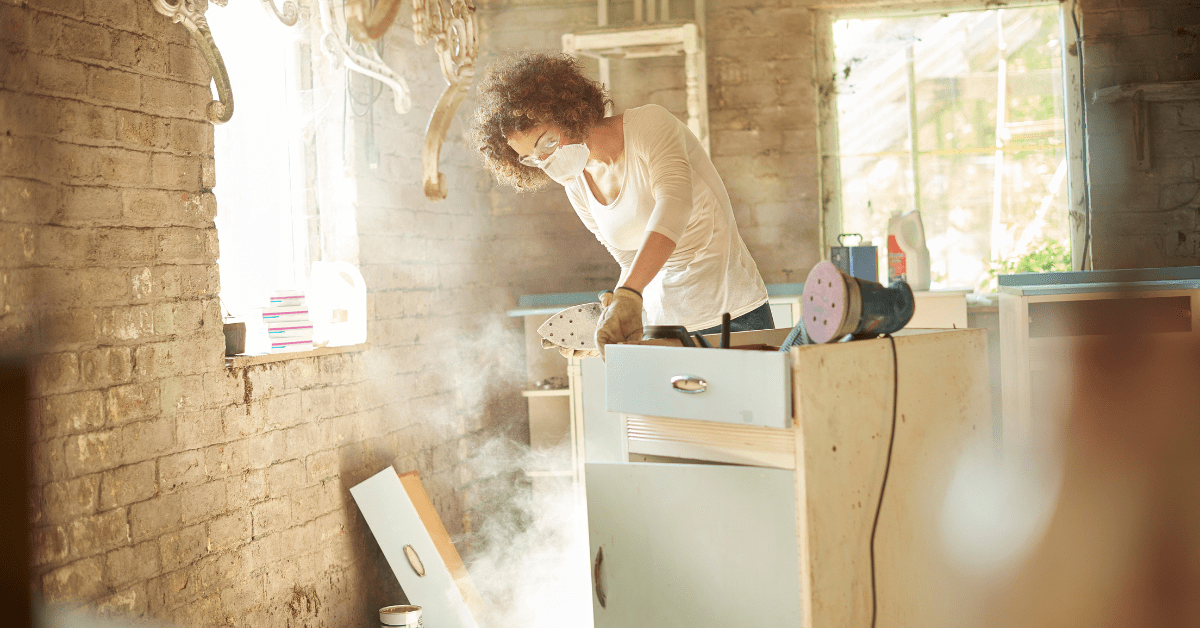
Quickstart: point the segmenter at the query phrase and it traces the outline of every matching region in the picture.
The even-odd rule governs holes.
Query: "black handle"
[[[844,237],[851,236],[857,236],[859,239],[859,244],[860,246],[865,239],[861,234],[855,233],[845,233],[837,235],[837,239],[839,246],[846,246],[842,240]]]
[[[594,587],[598,602],[602,608],[606,608],[606,586],[604,581],[603,560],[603,549],[601,546],[597,551],[593,569],[593,575]]]
[[[720,344],[720,348],[725,349],[729,348],[730,342],[730,337],[731,315],[727,312],[722,315],[721,337]]]

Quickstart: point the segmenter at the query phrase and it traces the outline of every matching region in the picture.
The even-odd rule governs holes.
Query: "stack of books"
[[[276,353],[311,350],[313,346],[313,328],[303,291],[278,291],[271,294],[269,306],[263,309],[263,321],[267,327],[271,353]]]

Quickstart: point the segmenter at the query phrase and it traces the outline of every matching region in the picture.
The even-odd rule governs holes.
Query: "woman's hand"
[[[642,298],[639,292],[631,288],[622,286],[614,292],[605,292],[600,295],[600,300],[604,308],[598,321],[595,336],[596,345],[602,358],[604,357],[605,345],[642,339]]]

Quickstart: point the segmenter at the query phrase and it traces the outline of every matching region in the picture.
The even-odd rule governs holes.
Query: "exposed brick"
[[[339,472],[339,459],[336,451],[330,450],[315,453],[306,457],[305,462],[308,475],[308,482],[313,483],[325,480],[336,476]]]
[[[232,509],[245,508],[251,504],[266,498],[267,493],[264,469],[246,471],[230,477],[226,481],[226,492],[228,505]]]
[[[33,554],[32,559],[34,566],[57,564],[67,559],[69,551],[68,536],[65,526],[40,527],[33,531],[31,541]]]
[[[68,56],[99,60],[106,60],[110,57],[111,49],[111,36],[109,30],[92,24],[70,20],[58,20],[60,24],[60,39],[57,43],[66,49]]]
[[[43,513],[46,522],[51,524],[64,523],[78,517],[96,512],[98,503],[98,489],[101,478],[97,475],[90,475],[70,480],[48,483],[43,490]]]
[[[182,449],[195,449],[207,447],[225,440],[224,414],[229,413],[236,415],[243,411],[235,406],[219,410],[205,410],[176,413],[176,439],[178,447]]]
[[[72,521],[70,527],[72,556],[84,557],[116,548],[129,543],[129,527],[127,513],[122,507],[92,516],[80,518]]]
[[[105,571],[111,586],[116,587],[124,586],[130,583],[145,580],[160,572],[159,551],[157,542],[151,541],[124,547],[109,552],[105,558]]]
[[[286,528],[291,525],[291,501],[284,499],[271,499],[255,505],[251,507],[253,530],[253,537],[258,538]]]
[[[174,492],[204,482],[205,476],[203,461],[203,452],[199,450],[192,450],[160,458],[158,463],[159,489],[164,494]]]
[[[137,26],[137,6],[135,0],[85,0],[86,15],[88,20],[94,20],[104,25],[121,30],[134,30]]]
[[[77,62],[57,58],[34,55],[30,55],[26,60],[32,66],[37,87],[45,93],[57,93],[75,96],[85,92],[87,84],[87,66]]]
[[[122,207],[120,190],[106,187],[68,186],[63,189],[62,211],[61,219],[64,224],[93,226],[98,222],[110,224],[121,216]]]
[[[43,400],[42,411],[42,422],[46,425],[45,432],[51,436],[64,436],[97,429],[105,426],[104,405],[103,395],[98,391],[85,391],[49,397]]]
[[[128,382],[132,374],[132,352],[130,348],[125,346],[109,346],[83,352],[80,356],[81,375],[84,383],[89,386],[106,386]]]
[[[266,470],[268,497],[273,498],[280,498],[291,494],[305,485],[306,471],[304,464],[299,460],[291,460],[273,465]]]
[[[123,263],[135,264],[148,262],[154,258],[155,250],[154,230],[145,229],[99,229],[93,231],[89,258],[95,261],[112,265]]]
[[[177,227],[166,229],[158,229],[156,242],[158,259],[164,262],[184,263],[208,261],[217,258],[216,232],[212,231]]]
[[[118,341],[136,340],[150,336],[154,334],[153,317],[153,310],[150,306],[138,305],[139,306],[109,308],[105,309],[101,323],[101,334],[108,339]]]
[[[168,153],[154,153],[151,158],[151,167],[153,179],[156,185],[167,189],[196,190],[200,187],[200,174],[201,166],[200,159],[196,157],[179,156]]]
[[[159,384],[161,404],[161,410],[166,417],[181,411],[192,411],[202,409],[204,402],[203,375],[191,375],[189,376],[172,377],[161,380]]]
[[[129,588],[99,599],[96,603],[96,613],[101,616],[128,617],[134,617],[143,616],[148,610],[148,601],[145,583],[139,582]]]
[[[210,519],[214,516],[227,510],[227,484],[223,481],[209,482],[187,489],[183,493],[183,516],[185,523],[204,521]]]
[[[41,356],[37,360],[34,372],[34,389],[38,394],[46,395],[74,390],[79,382],[79,362],[77,353],[54,353]]]
[[[155,477],[155,464],[153,460],[149,460],[107,471],[102,476],[100,487],[100,508],[105,510],[124,506],[149,499],[155,496],[157,492]]]
[[[165,534],[159,538],[159,544],[163,571],[171,571],[192,563],[205,553],[207,539],[204,525],[195,525],[177,531]]]
[[[133,504],[129,507],[129,516],[131,537],[134,542],[139,542],[157,537],[165,532],[178,528],[182,522],[182,506],[179,494],[171,494]]]
[[[74,562],[45,574],[42,579],[42,590],[47,602],[53,603],[73,599],[92,599],[104,593],[106,588],[103,578],[103,557],[98,556]]]
[[[46,222],[56,213],[61,204],[61,188],[43,182],[0,177],[0,216],[7,220],[18,221],[28,224],[36,224]]]
[[[150,384],[127,384],[129,385],[113,386],[105,391],[105,400],[108,420],[114,425],[119,425],[155,416],[159,409],[156,385]]]
[[[231,514],[211,520],[208,524],[208,539],[207,544],[210,551],[219,552],[237,547],[249,541],[251,536],[251,529],[250,516],[248,510],[240,510]]]
[[[115,136],[117,140],[133,147],[148,149],[165,147],[164,119],[138,112],[123,110],[117,110],[115,114]]]

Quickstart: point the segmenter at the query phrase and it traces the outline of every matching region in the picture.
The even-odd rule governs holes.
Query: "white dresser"
[[[612,346],[608,349],[606,409],[586,398],[582,402],[594,615],[596,628],[692,628],[705,625],[839,627],[869,625],[874,596],[881,627],[941,625],[931,598],[953,588],[953,579],[940,559],[937,519],[940,501],[964,450],[993,450],[984,330],[918,331],[897,333],[894,346],[886,339],[796,348],[788,353],[633,345]],[[787,330],[735,334],[736,344],[779,344]],[[889,477],[874,542],[876,587],[871,591],[871,533],[886,468]],[[671,382],[678,377],[690,378],[684,387],[696,389],[702,379],[704,392],[681,392]],[[887,456],[895,412],[895,436],[889,465]],[[595,375],[590,365],[586,360],[582,376]]]

